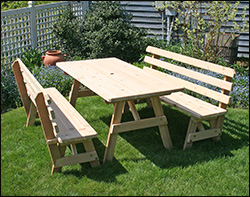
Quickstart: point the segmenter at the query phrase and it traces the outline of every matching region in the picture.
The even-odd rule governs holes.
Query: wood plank
[[[201,81],[214,86],[230,91],[232,90],[233,83],[216,78],[205,74],[201,73],[179,66],[163,61],[147,56],[145,56],[144,61],[148,63],[168,70],[185,76]]]
[[[77,154],[77,149],[75,144],[70,144],[70,148],[71,148],[72,155],[77,155],[78,153]]]
[[[21,71],[20,64],[18,60],[17,60],[13,62],[12,67],[14,74],[15,78],[18,88],[21,98],[25,111],[27,118],[29,113],[30,102],[31,102],[28,95],[26,87],[24,83],[23,78]]]
[[[87,152],[96,151],[93,143],[91,139],[87,139],[89,140],[84,140],[83,143],[84,147],[86,151]],[[91,167],[96,167],[100,166],[99,158],[97,154],[95,160],[90,162]]]
[[[228,111],[227,110],[220,108],[207,102],[201,100],[194,97],[181,92],[177,93],[174,93],[170,95],[162,97],[161,98],[162,100],[175,107],[179,108],[188,113],[200,119],[204,119],[210,117],[218,116],[220,114],[222,115],[226,113]]]
[[[56,114],[56,119],[57,117],[57,113],[60,119],[61,118],[66,125],[66,122],[69,122],[69,129],[74,128],[79,131],[80,134],[84,136],[92,136],[90,135],[96,136],[97,133],[96,132],[89,124],[79,113],[73,106],[69,104],[69,103],[60,93],[57,89],[53,88],[50,88],[46,89],[46,91],[49,95],[51,99],[52,103],[49,105],[52,107]],[[61,133],[61,128],[60,131]]]
[[[136,109],[135,105],[133,101],[127,101],[128,104],[131,110],[133,116],[135,120],[140,120],[140,117],[138,111]]]
[[[116,58],[104,58],[100,59],[77,61],[61,62],[57,63],[57,66],[66,72],[79,81],[91,90],[103,98],[108,102],[116,102],[121,101],[134,100],[140,98],[145,98],[153,96],[160,95],[168,94],[173,91],[177,91],[183,89],[183,87],[156,79],[149,74],[147,74],[141,69]]]
[[[53,130],[56,137],[58,135],[56,134],[60,132],[60,131],[58,126],[56,122],[52,122]]]
[[[92,128],[89,124],[74,108],[55,88],[48,88],[50,89],[46,89],[46,90],[51,98],[51,103],[50,105],[53,109],[55,113],[55,118],[53,121],[57,123],[60,132],[56,135],[58,138],[59,143],[61,143],[61,145],[64,145],[72,143],[79,143],[86,139],[96,137],[97,135],[96,131]]]
[[[33,103],[32,101],[30,104],[30,106],[29,113],[27,118],[26,127],[34,124],[36,119],[37,114],[37,110],[36,107]]]
[[[167,80],[177,84],[183,84],[183,86],[187,89],[205,96],[216,100],[223,103],[228,104],[229,104],[230,98],[230,96],[225,95],[219,92],[217,92],[193,83],[170,75],[159,71],[157,70],[146,67],[143,67],[143,70],[150,73],[156,77],[162,80]]]
[[[124,102],[117,102],[119,103],[115,103],[111,121],[110,124],[109,132],[104,155],[103,162],[104,164],[107,161],[112,161],[115,147],[116,142],[118,133],[113,133],[113,126],[111,125],[115,124],[120,123],[122,115],[123,105],[124,107]]]
[[[169,132],[167,125],[167,124],[163,125],[158,126],[160,133],[161,137],[164,147],[168,149],[172,148],[172,143]],[[156,117],[160,117],[165,115],[164,114],[161,103],[159,97],[154,97],[150,98],[152,103],[153,109]]]
[[[81,163],[89,162],[94,160],[98,157],[96,153],[96,151],[90,151],[92,152],[88,152],[75,155],[67,156],[56,160],[55,167],[61,167],[67,165],[71,165]]]
[[[55,139],[50,139],[46,140],[48,145],[57,144],[58,143],[57,138],[53,138]]]
[[[43,129],[44,135],[46,139],[47,140],[55,138],[54,132],[53,131],[53,127],[51,121],[50,122],[48,111],[45,102],[44,98],[43,93],[39,93],[37,97],[36,96],[36,100],[38,111],[39,116],[41,123]]]
[[[160,117],[156,117],[144,119],[133,121],[126,122],[122,123],[113,124],[112,127],[112,133],[120,133],[135,130],[152,127],[156,126],[165,125],[167,124],[167,121],[165,116],[158,116]]]
[[[96,96],[97,94],[88,89],[82,89],[84,90],[80,90],[78,93],[78,97],[85,97],[92,96]]]
[[[194,58],[183,55],[176,53],[168,51],[151,46],[146,47],[146,51],[151,53],[154,54],[171,59],[184,63],[197,67],[212,71],[223,75],[228,76],[233,78],[234,77],[236,73],[234,69],[227,67],[208,62]]]
[[[220,136],[220,130],[218,129],[211,129],[203,131],[202,131],[189,134],[187,140],[188,143],[197,141],[210,138]]]
[[[190,148],[192,146],[192,142],[190,141],[188,141],[188,139],[189,135],[196,132],[198,121],[194,119],[196,118],[192,117],[191,116],[189,123],[186,136],[185,138],[184,147],[183,145],[183,150],[187,149],[185,148]]]
[[[69,101],[71,104],[71,105],[75,107],[76,101],[78,96],[78,92],[80,84],[80,82],[75,79],[74,78],[71,89],[69,96]]]

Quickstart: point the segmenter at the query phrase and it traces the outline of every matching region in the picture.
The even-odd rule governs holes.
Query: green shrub
[[[59,92],[65,96],[68,96],[71,87],[72,81],[72,77],[65,75],[63,71],[58,68],[53,66],[45,67],[41,62],[41,57],[39,53],[35,50],[31,49],[32,50],[26,50],[22,55],[21,59],[35,77],[44,88],[51,87],[57,88]],[[21,99],[16,82],[13,71],[10,65],[7,65],[1,62],[1,114],[6,112],[12,109],[22,106],[22,102]],[[80,60],[80,57],[76,57],[76,60]]]
[[[8,109],[15,108],[22,105],[21,99],[19,94],[15,79],[11,66],[7,64],[5,64],[1,62],[1,114],[6,112],[10,110]]]
[[[138,28],[131,24],[132,15],[127,13],[120,5],[119,2],[109,1],[94,1],[84,15],[83,19],[76,18],[71,11],[68,11],[61,16],[54,26],[53,31],[60,42],[59,43],[60,50],[67,54],[67,57],[72,58],[77,55],[85,59],[112,57],[110,56],[116,57],[128,62],[135,62],[140,58],[140,54],[145,51],[146,45],[143,38],[147,35],[145,30]]]
[[[21,60],[32,73],[33,69],[37,66],[40,67],[43,63],[41,57],[42,55],[43,54],[37,51],[39,50],[35,49],[34,49],[30,47],[28,47],[22,54]]]
[[[40,67],[35,67],[33,74],[35,77],[44,88],[53,87],[55,87],[62,95],[67,96],[68,96],[73,81],[71,76],[67,75],[65,75],[63,71],[58,68],[59,67],[51,66],[46,67],[43,65]]]

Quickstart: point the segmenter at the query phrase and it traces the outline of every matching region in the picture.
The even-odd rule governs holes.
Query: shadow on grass
[[[114,157],[112,162],[108,162],[104,164],[102,163],[105,150],[105,147],[99,139],[95,138],[94,137],[93,141],[96,151],[98,155],[99,159],[101,165],[98,167],[92,168],[89,162],[87,163],[81,163],[81,171],[77,170],[70,170],[62,171],[63,174],[68,175],[73,175],[79,178],[81,178],[84,176],[96,181],[111,182],[116,182],[116,176],[127,173],[127,170],[121,165],[119,161],[114,158],[116,157]],[[76,144],[78,152],[81,153],[85,152],[85,150],[83,144]]]
[[[168,121],[168,126],[173,145],[173,149],[169,150],[164,148],[159,132],[158,127],[155,127],[127,132],[118,134],[124,139],[156,165],[161,168],[185,167],[199,163],[208,161],[212,159],[224,156],[234,156],[231,152],[233,150],[248,146],[248,126],[230,119],[230,121],[226,116],[224,123],[221,141],[216,142],[211,139],[195,142],[191,148],[183,151],[183,147],[187,129],[188,127],[190,116],[174,108],[164,105],[163,109]],[[154,116],[153,108],[144,108],[138,111],[142,119]],[[122,122],[130,121],[134,119],[129,111],[128,113],[123,114]],[[106,117],[102,117],[102,121],[109,126],[110,120],[110,116]],[[116,149],[119,145],[117,142]],[[138,161],[135,157],[134,161]]]

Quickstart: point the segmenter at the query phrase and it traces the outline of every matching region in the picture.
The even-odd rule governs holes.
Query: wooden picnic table
[[[167,120],[163,110],[159,96],[171,94],[173,92],[180,91],[184,89],[183,85],[175,84],[161,80],[149,74],[142,69],[116,58],[113,57],[109,58],[104,58],[88,60],[70,61],[56,63],[56,66],[63,70],[66,73],[74,78],[68,101],[74,106],[78,97],[94,95],[97,95],[103,98],[106,102],[114,104],[114,109],[111,121],[103,162],[108,161],[112,161],[117,137],[119,133],[156,126],[158,126],[164,147],[168,149],[172,147],[172,144],[167,125]],[[148,98],[151,100],[155,115],[155,117],[141,119],[137,111],[133,101],[139,99],[143,99]],[[128,103],[135,120],[121,123],[121,119],[125,102]],[[80,90],[80,84],[84,85],[88,89]]]

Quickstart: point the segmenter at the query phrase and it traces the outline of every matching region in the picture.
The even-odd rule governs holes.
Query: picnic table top
[[[71,61],[61,62],[57,62],[56,65],[58,67],[88,88],[100,96],[108,102],[112,102],[125,101],[156,96],[166,95],[178,91],[185,89],[182,85],[178,84],[174,84],[165,80],[161,80],[153,76],[141,69],[133,65],[114,57],[109,58],[105,58],[86,60]]]

